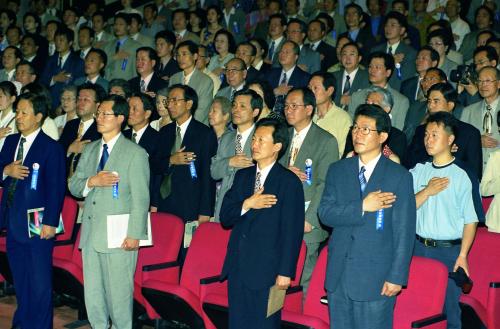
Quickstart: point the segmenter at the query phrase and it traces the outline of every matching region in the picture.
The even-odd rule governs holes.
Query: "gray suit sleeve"
[[[201,86],[197,89],[198,93],[198,101],[199,99],[198,107],[194,115],[195,119],[207,125],[208,125],[208,110],[213,98],[213,84],[212,79],[205,75],[206,78],[199,82]]]
[[[150,170],[147,153],[142,148],[134,153],[130,161],[128,173],[129,178],[131,198],[130,215],[127,236],[134,239],[145,239],[147,236],[147,227],[146,223],[150,200],[149,193]]]
[[[230,154],[230,150],[232,145],[231,140],[233,134],[228,134],[223,136],[217,151],[217,154],[211,159],[211,163],[210,172],[213,179],[216,180],[222,179],[228,175],[236,169],[229,166],[229,161],[233,155]]]
[[[86,186],[88,179],[92,176],[91,171],[95,166],[91,161],[97,161],[93,156],[95,154],[93,145],[89,145],[85,147],[83,151],[80,159],[77,166],[76,170],[73,175],[68,181],[68,186],[70,193],[74,196],[78,198],[83,198],[83,192]]]

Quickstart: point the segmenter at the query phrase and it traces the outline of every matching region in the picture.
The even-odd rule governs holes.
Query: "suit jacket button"
[[[91,203],[94,205],[97,203],[94,201]]]
[[[351,240],[354,241],[355,240],[354,236],[351,236]]]
[[[246,239],[246,235],[244,234],[242,234],[242,238]]]
[[[89,221],[91,218],[91,216],[88,216]]]

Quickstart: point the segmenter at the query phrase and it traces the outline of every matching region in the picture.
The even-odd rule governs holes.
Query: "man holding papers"
[[[295,273],[297,260],[302,240],[304,228],[304,194],[301,182],[294,173],[277,163],[277,159],[285,153],[289,142],[289,136],[286,124],[274,119],[263,119],[258,121],[252,139],[252,157],[258,165],[241,169],[236,173],[232,187],[224,197],[220,214],[220,222],[226,227],[233,227],[222,272],[222,278],[228,277],[229,317],[229,329],[261,329],[280,328],[280,311],[267,317],[268,301],[271,287],[284,290],[288,288]]]
[[[82,220],[82,230],[80,244],[82,250],[85,300],[89,322],[93,328],[108,328],[110,318],[115,328],[132,329],[133,279],[136,265],[139,240],[147,239],[147,220],[149,204],[149,180],[150,174],[147,153],[141,147],[121,135],[121,127],[127,122],[129,107],[125,99],[119,96],[111,95],[101,103],[96,113],[97,128],[103,139],[87,144],[74,174],[69,181],[69,188],[74,197],[86,197]],[[109,248],[107,226],[108,215],[123,215],[128,214],[128,229],[120,248]]]
[[[65,193],[65,156],[62,147],[55,141],[42,132],[40,128],[48,113],[48,105],[44,98],[30,93],[20,95],[16,108],[16,124],[20,133],[8,136],[0,154],[0,170],[4,173],[0,177],[3,187],[3,192],[0,211],[0,229],[7,228],[7,256],[13,276],[18,306],[13,319],[12,328],[28,328],[49,329],[53,328],[52,279],[52,254],[54,243],[54,238],[59,221]],[[32,213],[38,208],[38,215],[44,214],[40,234],[30,238],[28,232],[28,212]]]

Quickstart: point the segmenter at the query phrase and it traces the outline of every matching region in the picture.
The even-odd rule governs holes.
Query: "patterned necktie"
[[[483,119],[483,132],[489,134],[492,132],[492,125],[493,121],[492,110],[491,105],[487,104],[486,107],[486,112]]]
[[[297,141],[298,137],[298,133],[295,133],[293,137],[290,149],[289,161],[288,164],[289,166],[293,166],[296,158],[299,151],[299,149],[296,144],[298,143]]]
[[[137,134],[135,131],[132,135],[132,141],[137,144]]]
[[[235,150],[236,154],[242,154],[243,152],[241,143],[242,139],[242,135],[238,133],[236,137],[236,139]]]
[[[231,92],[230,99],[231,103],[234,99],[235,89],[233,88],[231,88]]]
[[[272,41],[271,45],[269,49],[268,55],[268,59],[272,61],[273,59],[275,48],[275,41]]]
[[[83,131],[84,125],[83,121],[80,121],[78,130],[77,134],[77,138],[80,139],[83,137]]]
[[[80,54],[81,59],[84,60],[85,60],[85,55],[84,51],[81,51]]]
[[[19,179],[12,178],[11,182],[9,186],[7,198],[7,206],[11,205],[13,200],[16,188],[16,184],[18,180]],[[21,161],[22,164],[24,153],[24,147],[23,145],[26,141],[25,137],[21,137],[19,144],[18,151],[16,157],[16,161]]]
[[[181,148],[182,140],[181,132],[181,128],[180,126],[176,126],[176,137],[174,146],[174,150],[175,152],[179,150]]]
[[[350,76],[348,75],[346,75],[346,78],[343,90],[343,94],[345,95],[349,93],[351,87],[350,80]]]
[[[141,93],[145,93],[146,91],[146,87],[145,82],[142,78],[140,81],[140,91]]]
[[[103,170],[107,161],[109,157],[108,149],[108,145],[107,144],[103,144],[103,149],[101,157],[98,165],[97,172],[99,172]]]
[[[280,85],[287,85],[287,77],[285,72],[284,71],[282,77],[280,81]]]
[[[261,172],[257,172],[256,175],[254,189],[254,193],[261,189]]]
[[[183,85],[188,85],[188,79],[186,75],[184,75],[183,80]]]
[[[360,183],[360,191],[362,195],[366,187],[367,183],[366,179],[364,175],[364,174],[366,170],[364,166],[362,166],[359,172],[358,178]]]

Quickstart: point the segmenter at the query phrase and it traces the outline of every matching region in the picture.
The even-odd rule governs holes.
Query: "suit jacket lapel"
[[[104,170],[109,170],[109,168],[114,168],[116,167],[115,163],[119,163],[121,155],[122,154],[127,151],[122,147],[125,143],[125,138],[122,133],[113,147],[113,148],[106,163],[104,167]]]
[[[243,147],[243,153],[247,155],[251,155],[251,150],[252,138],[255,128],[252,128],[252,131],[248,137]]]
[[[33,160],[31,159],[35,158],[36,160],[36,153],[44,149],[41,144],[41,138],[42,140],[41,134],[44,134],[41,130],[35,138],[28,152],[25,156],[25,158],[23,162],[23,165],[28,166],[31,173],[31,165]],[[17,143],[16,146],[17,148]]]
[[[386,166],[386,161],[391,161],[386,159],[384,155],[382,154],[369,180],[363,193],[363,198],[369,193],[376,190],[375,189],[375,188],[379,188],[382,184],[383,179]]]
[[[301,147],[294,162],[294,166],[300,169],[304,169],[305,167],[305,160],[309,157],[311,153],[313,153],[311,148],[313,148],[315,144],[316,128],[314,123],[313,122],[310,129],[308,132],[305,137]],[[304,146],[307,145],[307,147],[302,147],[303,145]]]

